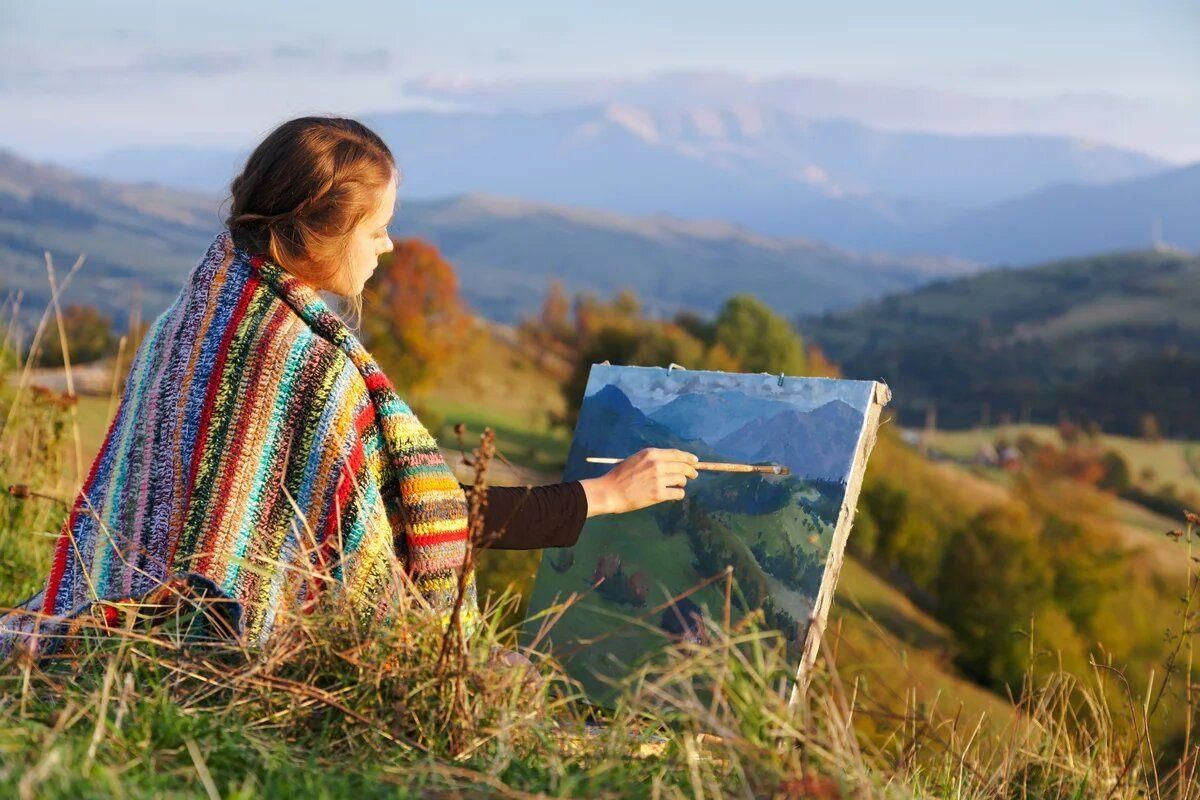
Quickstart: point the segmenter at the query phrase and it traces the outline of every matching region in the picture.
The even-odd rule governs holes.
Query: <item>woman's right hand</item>
[[[661,448],[646,448],[616,464],[611,471],[599,478],[585,479],[581,482],[587,496],[589,517],[600,514],[629,512],[664,501],[682,499],[687,481],[699,475],[695,465],[700,461],[696,455],[681,450]]]

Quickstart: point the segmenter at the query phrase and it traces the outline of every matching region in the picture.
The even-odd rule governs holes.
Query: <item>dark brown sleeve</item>
[[[544,486],[487,487],[482,540],[483,546],[501,550],[523,550],[573,546],[577,540],[587,517],[587,499],[581,483],[577,480]],[[462,487],[469,500],[474,487],[464,485]]]

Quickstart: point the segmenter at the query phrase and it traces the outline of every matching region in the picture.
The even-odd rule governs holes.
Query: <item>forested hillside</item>
[[[1200,258],[1172,251],[1144,251],[1059,262],[1025,270],[997,270],[892,296],[853,311],[800,320],[800,327],[852,376],[882,378],[892,386],[901,420],[912,425],[923,422],[927,409],[936,407],[937,423],[944,427],[964,427],[992,420],[1057,421],[1061,416],[1099,423],[1105,431],[1138,434],[1150,427],[1162,435],[1187,438],[1200,437],[1200,419],[1194,411],[1200,390]]]

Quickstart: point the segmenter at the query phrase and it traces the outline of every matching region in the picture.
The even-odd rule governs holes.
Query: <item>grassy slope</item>
[[[1130,567],[1145,569],[1167,581],[1179,581],[1186,571],[1186,561],[1180,557],[1180,545],[1163,536],[1164,531],[1179,528],[1179,520],[1162,516],[1126,499],[1104,495],[1102,506],[1087,515],[1112,531],[1128,554]],[[1200,491],[1200,473],[1194,467],[1200,446],[1194,442],[1167,440],[1153,442],[1127,437],[1102,435],[1102,446],[1120,451],[1129,461],[1135,482],[1150,492],[1171,483],[1183,494]],[[980,445],[1002,434],[1012,442],[1017,435],[1026,434],[1040,441],[1057,445],[1061,443],[1056,430],[1050,426],[1012,425],[987,430],[937,431],[930,436],[930,447],[956,459],[971,460]],[[963,468],[941,463],[940,468],[976,476],[976,480],[1001,488],[1008,482],[1008,474],[1000,470],[980,467]],[[1154,478],[1140,477],[1145,466],[1154,470]],[[1078,491],[1083,494],[1097,494],[1080,486]]]
[[[498,449],[511,460],[541,473],[544,479],[562,471],[570,441],[569,432],[550,423],[553,415],[561,416],[565,409],[565,403],[552,373],[537,367],[501,330],[484,327],[484,332],[497,331],[489,335],[472,336],[468,351],[450,365],[431,390],[424,404],[438,420],[431,420],[431,425],[439,428],[439,439],[446,448],[458,447],[453,428],[456,422],[466,423],[469,434],[465,441],[468,447],[476,445],[483,426],[491,426],[496,433]]]
[[[940,707],[952,713],[960,704],[969,719],[985,712],[995,720],[1008,716],[1008,702],[957,675],[949,660],[954,638],[944,627],[918,609],[901,592],[850,558],[840,580],[829,628],[829,646],[838,653],[839,667],[847,681],[861,680],[863,689],[893,712],[903,710],[907,692],[915,690],[919,701],[928,705],[940,696]],[[461,480],[470,481],[470,470],[459,465],[457,438],[452,430],[455,422],[466,422],[469,431],[464,443],[471,448],[485,424],[496,430],[499,449],[518,469],[509,471],[500,464],[490,478],[498,484],[546,483],[557,480],[569,446],[569,433],[550,424],[550,414],[561,414],[564,404],[552,371],[538,368],[507,336],[478,337],[479,344],[440,378],[424,403],[431,426],[438,420],[438,436]],[[481,558],[479,581],[484,594],[502,592],[511,583],[528,598],[540,558],[537,552],[485,552]],[[90,464],[102,440],[108,421],[108,397],[81,397],[79,409],[85,464]],[[933,466],[961,487],[962,502],[984,504],[1003,495],[994,485],[948,465]],[[50,541],[44,543],[47,559]]]
[[[1083,336],[1124,334],[1124,344],[1136,352],[1152,343],[1149,335],[1156,326],[1177,325],[1176,335],[1194,334],[1200,327],[1193,311],[1200,300],[1200,261],[1193,257],[1169,252],[1134,252],[1052,263],[1023,270],[999,269],[952,281],[945,281],[813,322],[812,328],[828,341],[835,357],[847,354],[856,356],[882,343],[861,333],[902,335],[911,343],[926,345],[937,342],[949,330],[963,331],[977,328],[990,340],[1057,342]],[[1078,358],[1100,364],[1106,354],[1079,352]],[[1123,353],[1120,340],[1105,341],[1115,353]]]

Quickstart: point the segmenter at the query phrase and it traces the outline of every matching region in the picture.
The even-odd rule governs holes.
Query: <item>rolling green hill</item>
[[[985,420],[1057,421],[1062,416],[1099,422],[1106,431],[1131,434],[1140,432],[1146,415],[1153,414],[1163,435],[1200,438],[1200,418],[1194,402],[1200,388],[1200,258],[1173,251],[1141,251],[1059,262],[1025,270],[997,270],[892,296],[848,312],[800,320],[800,327],[852,376],[881,378],[892,386],[902,421],[919,425],[928,407],[935,405],[940,427],[967,427]]]
[[[48,164],[34,164],[0,149],[0,291],[21,290],[24,294],[23,309],[38,315],[49,298],[44,252],[50,250],[61,278],[81,253],[86,255],[85,263],[64,293],[65,302],[96,305],[121,323],[134,305],[133,285],[137,284],[143,316],[159,313],[179,291],[189,264],[195,265],[218,228],[217,201],[210,196],[168,189],[148,184],[123,184],[88,178]]]

